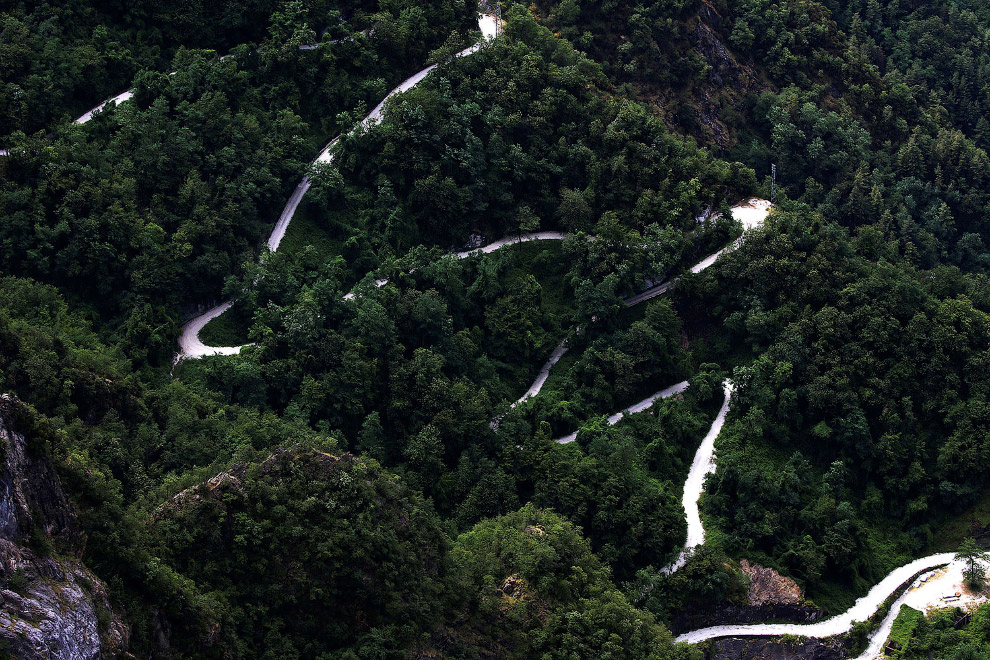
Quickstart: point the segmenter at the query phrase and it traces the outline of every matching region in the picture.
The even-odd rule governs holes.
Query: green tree
[[[966,584],[973,590],[982,590],[985,585],[986,577],[986,563],[990,558],[990,552],[978,546],[972,538],[965,538],[961,544],[956,554],[956,560],[964,562],[963,576]]]

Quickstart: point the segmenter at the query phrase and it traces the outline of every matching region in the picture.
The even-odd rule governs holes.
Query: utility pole
[[[771,199],[771,204],[776,206],[777,200],[776,168],[776,164],[772,164],[772,176]]]
[[[502,5],[501,0],[498,0],[496,7],[496,21],[495,34],[496,38],[500,35],[502,28]]]

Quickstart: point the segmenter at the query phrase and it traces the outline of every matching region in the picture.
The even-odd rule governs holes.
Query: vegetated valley
[[[2,0],[0,21],[0,658],[449,659],[990,658],[990,605],[984,605],[990,524],[990,4],[979,0],[715,0],[486,2],[450,0],[39,1]]]

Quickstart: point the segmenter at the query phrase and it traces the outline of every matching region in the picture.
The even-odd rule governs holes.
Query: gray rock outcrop
[[[17,418],[31,413],[17,398],[0,394],[0,442],[2,446],[0,465],[0,641],[12,656],[29,660],[90,660],[119,657],[127,646],[129,630],[112,611],[105,585],[79,561],[84,539],[77,529],[75,514],[55,474],[44,457],[33,450],[28,440],[17,428]]]

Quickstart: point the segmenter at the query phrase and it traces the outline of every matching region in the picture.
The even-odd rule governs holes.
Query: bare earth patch
[[[794,580],[783,576],[772,569],[763,567],[757,564],[752,564],[743,558],[740,562],[740,567],[750,580],[750,586],[748,594],[748,603],[752,606],[779,604],[797,604],[801,602],[802,596],[800,588]]]

